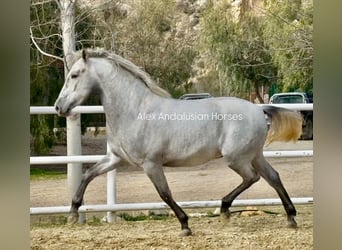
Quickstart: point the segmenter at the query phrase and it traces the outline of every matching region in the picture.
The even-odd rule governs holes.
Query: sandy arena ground
[[[151,220],[136,222],[120,221],[111,225],[107,224],[64,226],[39,226],[35,225],[31,227],[31,249],[183,249],[313,249],[312,231],[313,227],[312,205],[297,205],[298,214],[297,219],[299,229],[286,229],[286,217],[281,206],[274,206],[266,209],[279,215],[264,214],[245,217],[237,213],[233,215],[229,223],[222,222],[219,217],[190,218],[189,224],[193,231],[194,235],[186,238],[177,237],[180,232],[178,221],[174,218],[159,221]],[[241,178],[226,166],[227,165],[220,159],[195,167],[165,168],[167,178],[174,197],[176,201],[203,200],[219,200],[228,193],[241,182]],[[291,197],[313,197],[313,166],[312,157],[301,157],[299,158],[269,158],[269,161],[279,173],[286,189]],[[161,200],[150,181],[140,169],[126,167],[117,171],[117,203],[145,202],[160,202]],[[30,192],[30,207],[70,205],[67,190],[67,182],[64,178],[56,180],[41,180],[31,181]],[[85,197],[85,204],[106,204],[106,175],[95,178],[89,185]],[[276,192],[262,179],[237,198],[241,199],[278,198]],[[83,154],[104,154],[106,146],[105,138],[101,135],[95,138],[85,137],[83,143]],[[312,141],[300,141],[295,144],[291,143],[274,143],[265,150],[277,150],[312,149]],[[60,146],[53,149],[53,154],[65,155],[65,148]]]

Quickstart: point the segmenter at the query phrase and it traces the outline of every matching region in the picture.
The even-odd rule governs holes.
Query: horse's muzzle
[[[64,111],[56,102],[55,107],[55,109],[58,115],[59,116],[66,117],[70,115],[71,108],[68,108]]]

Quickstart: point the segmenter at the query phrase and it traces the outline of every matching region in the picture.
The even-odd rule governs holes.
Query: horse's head
[[[83,49],[82,53],[82,57],[75,62],[72,66],[67,76],[63,87],[55,103],[55,108],[59,116],[68,116],[73,108],[81,104],[87,98],[94,88],[96,80],[90,73],[90,68],[88,64],[88,60],[86,52]]]

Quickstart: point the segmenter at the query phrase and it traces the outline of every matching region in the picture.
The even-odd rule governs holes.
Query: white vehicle
[[[273,104],[290,103],[312,103],[312,99],[310,99],[306,93],[300,92],[291,92],[287,93],[279,93],[275,94],[271,97],[269,102],[270,104],[275,103]]]

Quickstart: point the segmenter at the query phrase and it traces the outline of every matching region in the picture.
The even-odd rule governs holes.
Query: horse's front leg
[[[82,203],[84,194],[86,189],[88,185],[95,177],[105,173],[114,169],[118,166],[121,161],[121,159],[112,153],[108,152],[106,156],[105,156],[97,163],[86,171],[83,176],[80,184],[72,200],[71,208],[69,213],[68,222],[69,224],[73,224],[77,222],[79,217],[78,210]]]
[[[145,162],[143,165],[144,170],[147,175],[150,179],[154,185],[163,201],[169,205],[170,207],[175,213],[181,225],[181,229],[182,231],[180,235],[183,236],[188,236],[192,234],[191,230],[188,226],[188,217],[185,213],[177,204],[174,200],[173,198],[170,190],[165,176],[161,165],[156,164],[152,162]]]

